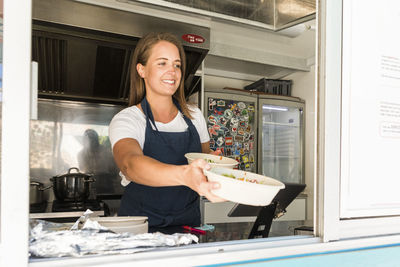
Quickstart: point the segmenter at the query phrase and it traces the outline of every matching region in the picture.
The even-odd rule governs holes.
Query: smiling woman
[[[184,155],[191,152],[210,152],[209,145],[209,137],[204,117],[198,107],[188,106],[185,101],[183,74],[185,70],[185,55],[181,44],[174,35],[167,33],[150,33],[139,41],[134,53],[131,68],[131,75],[130,106],[119,113],[114,117],[110,125],[109,134],[113,149],[114,158],[121,172],[122,182],[125,187],[125,191],[121,201],[119,215],[140,216],[148,216],[150,226],[164,227],[172,225],[185,225],[196,226],[200,225],[200,214],[199,195],[203,195],[213,202],[222,200],[210,191],[220,185],[216,182],[208,182],[203,173],[204,168],[211,168],[205,161],[200,159],[188,164],[187,160]]]

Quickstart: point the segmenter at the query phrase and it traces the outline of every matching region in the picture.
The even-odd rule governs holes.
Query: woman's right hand
[[[210,165],[206,161],[202,159],[196,159],[190,165],[185,165],[183,173],[184,180],[184,184],[190,188],[195,191],[201,196],[205,196],[209,201],[214,202],[221,202],[226,200],[219,197],[213,194],[211,190],[220,188],[220,184],[217,182],[209,182],[203,172],[203,169],[210,170]]]

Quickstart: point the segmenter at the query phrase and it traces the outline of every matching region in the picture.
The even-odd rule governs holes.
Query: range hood
[[[129,71],[131,56],[138,40],[148,32],[169,32],[180,38],[185,50],[187,59],[187,67],[185,75],[185,93],[187,97],[200,89],[198,76],[194,76],[196,72],[209,50],[210,42],[210,28],[188,24],[105,7],[68,0],[33,0],[32,60],[39,62],[39,97],[48,98],[119,104],[127,105],[130,84],[129,79]]]

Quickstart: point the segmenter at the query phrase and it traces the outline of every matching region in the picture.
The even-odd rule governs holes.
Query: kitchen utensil
[[[95,178],[91,178],[92,174],[80,173],[78,168],[74,167],[68,170],[68,173],[50,178],[53,184],[53,191],[55,196],[57,200],[64,201],[83,201],[87,199],[89,195],[89,182],[95,182]],[[73,169],[77,172],[72,172]]]
[[[206,231],[199,229],[193,228],[189,226],[185,226],[187,225],[181,227],[187,232],[194,233],[196,233],[201,235],[205,235],[206,233]]]
[[[189,164],[195,160],[196,159],[202,159],[209,163],[210,167],[221,167],[234,169],[233,168],[238,165],[238,162],[234,159],[229,158],[227,157],[215,155],[204,153],[186,153],[185,156],[188,160]]]
[[[53,186],[50,186],[44,187],[43,183],[41,183],[36,181],[32,181],[30,183],[30,187],[29,200],[30,205],[39,204],[44,202],[43,191],[48,189],[52,187]]]
[[[203,170],[209,181],[215,181],[220,183],[220,188],[211,191],[216,195],[224,199],[237,203],[256,206],[264,206],[269,205],[279,190],[285,188],[285,185],[281,182],[272,178],[249,172],[224,168],[213,168],[209,170]]]

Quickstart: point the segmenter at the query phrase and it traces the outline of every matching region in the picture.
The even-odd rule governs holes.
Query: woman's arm
[[[221,154],[221,150],[218,149],[214,151],[210,149],[209,144],[209,142],[206,142],[201,144],[202,148],[202,153],[206,153],[215,155],[219,155]]]
[[[202,149],[202,153],[209,153],[214,152],[210,149],[209,142],[206,142],[201,144]]]
[[[144,155],[139,143],[135,139],[129,138],[125,138],[120,140],[114,145],[113,150],[114,158],[117,165],[126,178],[140,184],[157,187],[158,186],[171,186],[182,185],[187,186],[198,193],[199,195],[204,196],[213,202],[220,201],[224,201],[213,194],[212,194],[210,190],[219,188],[219,183],[213,182],[208,182],[203,173],[204,168],[208,169],[211,167],[203,160],[196,160],[188,165],[178,165],[166,164]]]

